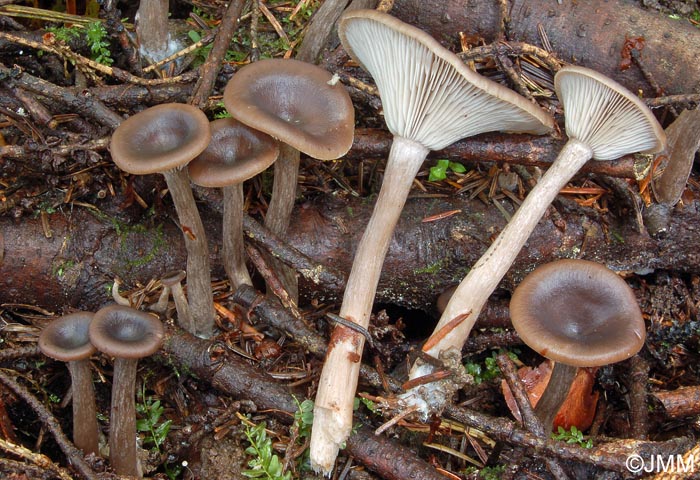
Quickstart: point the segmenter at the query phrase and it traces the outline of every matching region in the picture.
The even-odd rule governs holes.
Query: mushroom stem
[[[565,400],[579,368],[560,362],[554,362],[550,379],[535,408],[535,413],[542,423],[546,434],[552,431],[552,427],[554,419]]]
[[[138,359],[114,358],[114,374],[112,392],[109,438],[110,458],[110,463],[118,475],[124,475],[140,477],[142,476],[136,453],[136,435],[135,388]]]
[[[189,178],[186,170],[177,168],[163,173],[180,222],[187,252],[187,262],[188,298],[195,329],[189,333],[205,338],[211,337],[213,333],[215,311],[212,297],[209,255],[205,231],[195,203],[189,182]]]
[[[93,453],[99,456],[98,439],[98,428],[94,389],[89,360],[68,361],[68,367],[71,377],[73,420],[73,439],[76,446],[86,454]]]
[[[339,316],[367,328],[382,267],[389,243],[414,180],[429,150],[417,142],[398,136],[394,138],[385,171],[381,189],[371,217],[356,250],[352,268],[347,283]],[[330,472],[341,444],[345,441],[352,428],[352,406],[357,385],[364,338],[356,332],[338,325],[333,331],[321,376],[314,409],[314,425],[311,438],[311,466]]]
[[[445,309],[433,333],[424,346],[424,352],[438,359],[439,354],[452,348],[460,349],[466,340],[481,310],[508,270],[546,210],[561,189],[592,156],[592,150],[581,141],[570,139],[552,164],[524,201],[496,239],[480,258],[460,284]],[[428,364],[416,362],[409,377],[416,378],[429,373],[432,369]],[[434,384],[421,386],[428,389]]]
[[[527,196],[511,219],[488,249],[480,258],[457,288],[441,317],[431,338],[438,336],[438,343],[428,342],[429,348],[423,348],[427,353],[437,358],[439,353],[453,347],[460,349],[468,336],[483,306],[508,270],[539,221],[559,192],[592,156],[592,151],[588,146],[578,140],[569,140],[553,163]],[[451,321],[463,314],[469,315],[452,329]]]
[[[264,224],[269,230],[278,235],[284,235],[289,225],[296,195],[300,162],[300,151],[284,142],[279,142],[279,155],[274,167],[274,178],[272,194]],[[268,259],[290,297],[297,303],[298,299],[298,284],[295,271],[277,259]]]
[[[252,285],[252,281],[246,266],[245,259],[243,228],[243,213],[244,197],[243,186],[240,182],[223,188],[224,201],[223,222],[223,253],[222,258],[225,270],[231,283],[232,290],[236,291],[241,285]]]

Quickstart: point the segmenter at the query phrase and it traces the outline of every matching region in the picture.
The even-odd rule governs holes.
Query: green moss
[[[422,268],[414,270],[414,274],[436,274],[440,272],[443,267],[444,263],[444,259],[440,259]]]

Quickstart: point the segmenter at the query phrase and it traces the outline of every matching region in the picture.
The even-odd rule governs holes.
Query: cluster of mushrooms
[[[67,362],[72,384],[73,432],[74,444],[86,454],[100,455],[96,403],[89,358],[97,351],[114,358],[114,369],[111,400],[109,435],[108,443],[110,463],[117,474],[141,478],[142,474],[138,459],[136,441],[137,437],[135,399],[136,379],[138,360],[153,354],[161,347],[165,330],[157,316],[121,305],[109,305],[95,312],[77,312],[65,315],[53,321],[41,331],[38,343],[40,349],[47,356],[60,361]]]
[[[283,234],[289,224],[295,195],[300,152],[320,160],[340,158],[351,147],[354,131],[354,109],[345,88],[329,72],[301,61],[260,60],[237,71],[224,91],[224,104],[233,118],[210,122],[201,111],[188,105],[168,104],[149,108],[123,122],[114,133],[111,144],[112,158],[121,169],[133,174],[163,173],[178,215],[187,248],[188,303],[191,319],[179,319],[181,325],[200,338],[212,336],[214,313],[206,238],[190,187],[190,180],[200,185],[224,189],[224,209],[222,260],[233,289],[252,282],[245,265],[242,230],[243,197],[241,183],[275,163],[274,185],[265,225],[276,234]],[[340,17],[338,33],[346,52],[374,78],[381,98],[384,118],[394,138],[374,211],[358,245],[339,315],[365,329],[368,325],[384,258],[411,186],[429,151],[441,149],[462,138],[492,131],[546,135],[555,129],[555,121],[547,111],[509,89],[474,72],[428,34],[385,13],[372,10],[352,10]],[[564,111],[568,142],[494,242],[456,289],[435,330],[423,347],[424,354],[440,359],[459,352],[481,310],[556,195],[588,160],[608,161],[635,152],[654,153],[665,148],[664,132],[647,107],[624,87],[598,73],[582,67],[565,66],[555,74],[555,89]],[[329,474],[339,449],[351,431],[353,404],[364,340],[360,332],[339,324],[333,330],[316,397],[311,444],[311,465]],[[401,397],[401,403],[425,416],[440,410],[458,386],[445,381],[417,385]],[[645,335],[640,315],[628,320],[634,339],[626,353],[596,360],[617,361],[640,348]],[[584,339],[590,320],[582,317],[558,334],[561,340],[571,332]],[[432,373],[432,365],[417,360],[410,373],[411,380]],[[296,298],[296,277],[282,269],[282,279],[292,298]],[[596,335],[608,335],[607,316],[595,324]],[[559,405],[561,393],[553,391],[542,405]],[[568,382],[572,369],[555,367],[555,373]],[[557,351],[548,340],[547,345],[535,344],[540,353]],[[619,295],[631,301],[635,297],[628,292]],[[565,365],[559,352],[551,357]],[[566,272],[575,268],[569,264],[560,266]],[[541,307],[521,307],[539,313]],[[551,424],[551,411],[542,417]],[[572,368],[589,362],[572,362]]]

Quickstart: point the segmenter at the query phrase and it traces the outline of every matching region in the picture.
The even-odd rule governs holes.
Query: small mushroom
[[[343,13],[339,23],[339,35],[346,52],[373,76],[380,94],[386,125],[394,136],[381,187],[372,215],[357,248],[343,298],[340,316],[367,328],[384,259],[396,225],[415,178],[429,151],[441,149],[462,138],[492,131],[524,132],[538,134],[548,133],[553,128],[554,121],[545,111],[507,88],[472,71],[455,55],[426,33],[387,14],[373,10],[354,10]],[[352,429],[352,406],[358,376],[363,343],[361,336],[347,328],[338,326],[334,329],[315,402],[315,415],[311,441],[311,461],[313,466],[327,473],[331,471],[338,449]]]
[[[569,139],[558,156],[520,206],[509,222],[459,285],[442,315],[432,335],[422,348],[424,352],[436,358],[445,351],[462,347],[483,307],[506,273],[548,207],[558,193],[582,166],[592,158],[599,161],[610,160],[635,152],[651,153],[663,150],[666,136],[652,113],[639,98],[612,80],[592,70],[576,66],[566,66],[555,75],[555,90],[564,107],[566,130]],[[417,362],[410,374],[411,379],[423,376],[433,369],[428,365]],[[440,409],[445,399],[443,395],[435,405],[423,405],[424,411]],[[430,396],[425,392],[415,398]],[[423,390],[437,388],[435,384]]]
[[[135,393],[138,359],[149,356],[156,352],[162,344],[164,332],[163,325],[155,316],[122,305],[111,305],[98,310],[95,314],[89,328],[90,341],[100,351],[114,358],[114,372],[112,390],[110,424],[109,435],[110,463],[118,475],[127,475],[141,478],[142,473],[136,452],[136,441],[137,433],[136,426]]]
[[[243,232],[243,221],[244,201],[243,182],[259,174],[271,165],[278,157],[279,149],[276,141],[267,134],[254,130],[232,118],[225,118],[211,122],[212,138],[207,148],[189,164],[189,173],[193,182],[204,187],[219,187],[223,189],[224,198],[223,215],[223,239],[222,260],[233,291],[237,290],[240,285],[253,285],[246,267]]]
[[[53,321],[43,329],[39,337],[38,345],[43,354],[51,358],[61,361],[66,362],[71,376],[72,403],[73,413],[73,437],[75,445],[86,454],[93,453],[99,456],[98,439],[98,428],[94,389],[90,367],[89,358],[96,350],[90,341],[88,334],[89,325],[93,318],[93,313],[87,312],[75,312],[61,317]]]
[[[189,302],[196,329],[189,333],[208,338],[213,334],[215,312],[213,303],[209,257],[206,235],[190,186],[186,165],[206,148],[211,138],[208,118],[198,109],[190,105],[170,103],[154,106],[134,115],[120,124],[113,134],[110,145],[112,157],[119,168],[131,174],[140,175],[160,173],[164,176],[180,222],[187,251],[187,271]]]
[[[224,91],[224,104],[231,115],[243,124],[272,136],[279,141],[279,157],[275,164],[273,190],[264,225],[278,236],[284,234],[288,227],[296,195],[300,157],[299,152],[320,160],[332,160],[344,155],[351,147],[354,134],[354,109],[349,95],[342,84],[333,81],[330,73],[312,64],[290,59],[267,59],[252,63],[242,68],[231,78]],[[291,298],[296,302],[298,297],[296,275],[278,262],[272,262]]]
[[[642,314],[633,291],[622,278],[604,266],[590,261],[566,259],[542,265],[529,274],[514,291],[510,303],[511,318],[514,327],[525,344],[543,356],[555,362],[549,382],[536,407],[535,411],[547,431],[551,430],[554,417],[566,397],[578,367],[598,367],[624,360],[636,354],[644,344],[646,332]]]
[[[176,309],[179,325],[186,325],[185,330],[192,331],[194,322],[190,311],[188,302],[182,287],[182,282],[186,277],[186,272],[182,270],[174,270],[165,274],[161,279],[163,286],[163,292],[168,292],[172,294]]]

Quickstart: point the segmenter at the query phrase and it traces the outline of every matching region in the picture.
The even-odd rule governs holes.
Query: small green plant
[[[479,471],[479,478],[486,480],[500,480],[502,475],[505,470],[505,465],[498,465],[491,467],[485,467]]]
[[[462,173],[466,172],[466,168],[461,164],[457,162],[453,162],[446,159],[441,159],[437,161],[436,165],[430,168],[429,175],[429,181],[439,181],[444,180],[447,176],[447,171],[449,170],[456,173]]]
[[[313,420],[313,415],[314,401],[307,399],[300,403],[295,399],[298,408],[294,415],[294,425],[297,429],[299,438],[305,438],[310,437]]]
[[[142,401],[136,405],[136,411],[142,418],[137,419],[137,431],[148,434],[144,441],[144,445],[152,445],[155,450],[160,454],[160,448],[163,444],[171,427],[172,421],[168,420],[160,422],[164,409],[159,400],[155,400],[151,397],[146,397],[144,386],[139,395]]]
[[[63,26],[59,27],[49,27],[47,30],[54,35],[55,39],[62,43],[67,43],[78,38],[83,34],[85,34],[86,43],[90,49],[91,55],[91,59],[97,62],[108,66],[113,64],[113,60],[109,48],[109,43],[106,39],[108,35],[104,25],[99,20],[88,24],[84,27],[77,26],[67,27]]]
[[[563,441],[569,444],[577,444],[584,448],[592,448],[593,444],[591,440],[586,438],[580,430],[576,426],[572,426],[569,430],[565,430],[563,427],[559,426],[557,432],[550,435],[554,440]]]
[[[503,352],[502,350],[497,351],[499,352],[493,351],[490,357],[486,357],[483,364],[475,362],[469,362],[464,365],[467,372],[469,374],[473,377],[475,384],[480,384],[498,377],[501,373],[496,361],[497,356]],[[517,361],[517,354],[512,351],[508,351],[507,354],[512,360]]]
[[[88,46],[90,47],[91,57],[94,61],[108,66],[113,64],[113,60],[109,48],[109,43],[106,39],[108,35],[107,31],[101,21],[96,21],[88,24],[85,30],[86,37]]]
[[[278,456],[272,453],[272,441],[267,435],[265,428],[266,424],[264,422],[253,426],[246,425],[245,434],[250,445],[245,451],[249,455],[253,457],[248,463],[249,468],[241,473],[247,478],[275,480],[291,480],[291,472],[283,472],[282,464]]]

